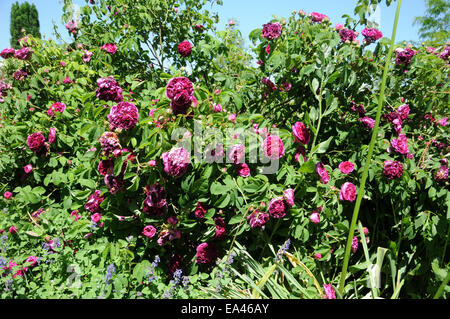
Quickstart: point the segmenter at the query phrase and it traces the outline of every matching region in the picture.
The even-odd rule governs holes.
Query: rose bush
[[[295,12],[287,19],[276,19],[251,32],[252,52],[244,51],[239,33],[231,22],[223,32],[214,30],[218,17],[203,9],[208,1],[176,0],[162,2],[93,0],[81,8],[80,20],[75,23],[67,0],[62,20],[69,24],[73,42],[66,46],[29,37],[15,53],[3,49],[2,57],[6,59],[0,93],[0,185],[3,196],[0,215],[2,282],[9,288],[1,292],[1,297],[47,296],[153,298],[210,296],[196,287],[219,282],[216,262],[230,266],[235,241],[245,246],[247,252],[265,267],[271,265],[281,244],[280,256],[286,253],[286,240],[296,248],[296,257],[324,282],[293,294],[306,298],[333,297],[344,253],[346,237],[375,117],[380,81],[389,43],[375,28],[365,28],[350,18],[337,29],[325,14]],[[353,241],[350,275],[363,281],[368,275],[363,248],[375,253],[380,246],[388,249],[391,263],[380,270],[390,275],[394,267],[404,269],[400,297],[431,297],[445,276],[448,259],[449,201],[447,159],[449,155],[448,106],[448,61],[439,55],[447,49],[444,43],[433,55],[423,47],[411,47],[400,43],[390,65],[383,112],[359,221],[370,230],[364,238],[359,232]],[[357,296],[370,291],[368,286],[350,283],[345,288],[345,296]],[[380,289],[388,297],[397,289],[387,280]],[[245,273],[245,258],[237,254],[233,265]],[[305,281],[292,259],[284,259],[286,267],[293,264],[293,272]],[[224,295],[232,290],[227,282],[219,284]],[[22,69],[28,76],[18,79],[12,74]],[[366,38],[362,45],[357,38],[360,32]],[[74,291],[73,276],[81,286]]]

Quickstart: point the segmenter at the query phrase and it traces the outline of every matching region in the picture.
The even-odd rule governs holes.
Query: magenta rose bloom
[[[49,144],[50,144],[54,143],[56,136],[56,129],[53,127],[49,129],[49,137],[48,135]]]
[[[323,286],[325,291],[326,297],[326,299],[336,299],[335,291],[334,290],[331,284],[324,284]]]
[[[49,148],[49,144],[45,142],[45,139],[41,132],[37,132],[32,134],[27,137],[27,146],[37,155],[47,155],[48,153]]]
[[[11,192],[7,191],[5,191],[3,195],[5,199],[10,199],[11,198],[13,194]]]
[[[174,115],[183,114],[187,114],[188,110],[191,106],[195,99],[193,96],[189,96],[187,92],[182,92],[182,93],[178,95],[172,100],[170,105]]]
[[[101,197],[101,191],[99,190],[95,190],[94,193],[89,196],[88,201],[84,206],[85,209],[94,214],[97,213],[101,210],[100,205],[103,201],[104,199],[105,198]]]
[[[187,150],[182,147],[176,148],[168,152],[162,154],[163,164],[164,162],[164,171],[168,174],[174,177],[179,177],[183,175],[187,170],[190,163],[190,155]]]
[[[447,45],[444,50],[440,53],[439,57],[444,60],[447,61],[448,61],[450,54],[450,46]]]
[[[34,52],[27,47],[25,47],[16,51],[14,57],[20,60],[29,60],[31,57],[33,53]]]
[[[401,177],[403,173],[403,167],[402,163],[397,161],[388,160],[384,162],[384,164],[383,175],[389,179],[392,180],[392,179],[396,179]]]
[[[277,23],[271,23],[263,24],[262,33],[262,37],[270,40],[275,39],[279,37],[281,33],[281,27],[280,23],[276,22]]]
[[[230,152],[227,158],[235,164],[238,164],[245,156],[245,148],[244,144],[236,144],[238,145],[233,145]]]
[[[66,29],[70,32],[76,31],[79,27],[77,22],[73,20],[70,21],[65,25]]]
[[[404,134],[400,134],[398,139],[395,139],[391,140],[391,143],[394,149],[397,153],[404,154],[408,154],[409,152],[408,146],[407,143],[407,139],[405,135]]]
[[[104,156],[108,156],[118,150],[120,151],[122,148],[118,137],[116,133],[112,132],[105,132],[99,137],[99,142],[103,149],[103,154]]]
[[[295,142],[298,142],[302,144],[308,144],[310,140],[310,136],[309,132],[304,123],[300,122],[296,122],[292,127],[292,131],[295,138]]]
[[[269,219],[269,215],[266,213],[258,210],[254,210],[247,218],[249,220],[249,224],[251,228],[263,228],[266,223],[267,223]]]
[[[115,44],[111,43],[108,43],[104,45],[100,48],[105,51],[111,54],[114,54],[117,50],[117,46]]]
[[[344,200],[352,202],[356,199],[356,189],[355,185],[350,182],[347,182],[342,185],[340,193],[340,200]]]
[[[115,194],[116,193],[122,188],[124,183],[123,180],[123,176],[126,166],[125,164],[127,163],[126,161],[122,167],[122,172],[117,176],[116,176],[112,174],[106,174],[104,178],[104,181],[111,194]]]
[[[15,49],[11,48],[6,48],[0,52],[0,57],[3,57],[1,58],[6,59],[11,58],[15,56],[15,51],[16,53]]]
[[[348,161],[344,161],[339,164],[339,169],[343,174],[347,174],[351,173],[354,169],[354,165],[353,163]]]
[[[289,207],[290,207],[294,206],[295,202],[294,204],[295,197],[294,194],[294,190],[290,188],[284,191],[284,198]]]
[[[203,264],[210,264],[215,262],[218,256],[218,250],[213,244],[207,243],[201,243],[201,244],[197,246],[196,253],[196,263]]]
[[[402,121],[404,120],[409,116],[410,110],[409,106],[406,104],[402,104],[404,105],[399,106],[396,112]]]
[[[316,166],[316,171],[320,178],[321,183],[326,184],[329,182],[329,175],[326,169],[325,168],[324,164],[322,162],[318,162]]]
[[[309,219],[310,217],[311,222],[315,223],[316,224],[320,222],[320,216],[318,212],[314,211],[313,212],[310,216]]]
[[[328,19],[329,21],[329,17],[326,15],[315,12],[311,12],[312,22],[320,23],[324,20]]]
[[[365,116],[364,117],[359,119],[359,120],[363,125],[366,129],[371,130],[375,125],[375,120],[369,117]]]
[[[268,158],[273,159],[277,159],[281,158],[284,154],[285,151],[284,146],[282,141],[278,136],[274,135],[270,135],[263,141],[262,146],[264,153]]]
[[[66,105],[65,104],[60,102],[56,102],[49,107],[48,112],[47,112],[49,116],[54,116],[56,111],[57,112],[62,113],[66,109]]]
[[[339,30],[339,34],[342,42],[353,42],[357,37],[357,35],[353,30],[345,28],[343,28]]]
[[[197,202],[197,205],[195,210],[194,213],[197,218],[203,218],[207,212],[207,208],[205,204],[200,202]]]
[[[188,57],[191,53],[192,47],[191,43],[190,43],[187,41],[183,41],[179,43],[177,49],[180,54],[184,57]]]
[[[223,240],[226,235],[226,224],[224,220],[220,217],[215,217],[214,220],[216,227],[216,233],[213,238],[213,239],[218,240]]]
[[[365,28],[361,33],[365,38],[365,42],[368,44],[373,43],[382,38],[383,36],[382,32],[374,28]]]
[[[29,174],[27,173],[29,173],[33,170],[33,166],[30,164],[29,164],[25,166],[24,169],[25,173]]]
[[[156,233],[156,229],[155,227],[151,225],[148,225],[144,227],[142,234],[147,237],[149,238],[153,238]]]
[[[418,52],[408,47],[407,47],[403,49],[401,48],[399,48],[395,50],[396,54],[396,64],[399,65],[404,65],[408,66],[411,62],[412,57]]]
[[[96,91],[96,96],[100,99],[106,101],[120,102],[123,101],[122,90],[119,83],[115,81],[113,76],[110,76],[106,78],[101,78],[97,80],[97,83],[98,87]]]
[[[236,164],[236,171],[238,175],[245,178],[246,177],[250,176],[250,169],[246,163]]]
[[[98,166],[98,170],[101,175],[105,176],[108,174],[113,174],[114,168],[114,159],[112,158],[110,158],[106,160],[101,160]]]
[[[157,183],[152,185],[145,187],[146,198],[143,205],[143,211],[147,214],[155,216],[163,216],[166,211],[167,207],[166,196],[166,192],[163,186]]]
[[[87,63],[88,62],[89,62],[93,54],[93,53],[87,50],[84,50],[84,54],[82,58],[83,61]]]
[[[286,212],[289,206],[288,205],[286,201],[283,197],[273,198],[269,203],[268,208],[269,215],[273,218],[283,218],[286,214]]]
[[[184,93],[182,92],[186,92],[188,96],[193,96],[194,92],[194,88],[192,83],[188,78],[184,77],[177,77],[170,79],[166,87],[166,89],[165,93],[166,97],[172,100],[178,95]]]
[[[128,130],[134,127],[138,123],[139,115],[137,107],[133,103],[125,102],[120,102],[116,105],[112,106],[110,112],[107,116],[110,123],[110,130],[116,130],[114,129],[124,130]]]

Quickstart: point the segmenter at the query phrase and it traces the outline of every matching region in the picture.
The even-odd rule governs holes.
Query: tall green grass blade
[[[350,255],[351,246],[359,211],[362,199],[364,195],[364,189],[372,157],[379,126],[383,104],[389,65],[391,61],[395,40],[401,5],[402,0],[399,0],[397,7],[389,51],[387,56],[384,68],[378,105],[376,118],[374,127],[372,130],[372,136],[364,169],[354,209],[346,246],[342,271],[338,289],[341,295],[343,295],[345,286],[345,282]]]

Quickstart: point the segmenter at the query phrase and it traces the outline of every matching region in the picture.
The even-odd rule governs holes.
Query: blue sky
[[[339,22],[343,22],[342,15],[347,14],[351,15],[357,0],[283,0],[224,0],[223,6],[214,6],[211,11],[217,11],[221,19],[217,26],[218,30],[224,29],[224,25],[231,19],[238,21],[238,27],[247,41],[249,32],[272,19],[272,15],[288,18],[294,10],[303,9],[306,13],[317,12],[328,15],[334,25]],[[418,27],[412,25],[414,17],[423,15],[425,9],[424,0],[403,0],[396,40],[418,41]],[[60,32],[68,38],[67,33],[61,23],[62,6],[59,0],[28,0],[29,3],[34,3],[38,10],[41,29],[41,34],[45,34],[47,39],[53,37],[53,22],[57,22]],[[9,40],[10,10],[11,6],[16,0],[0,0],[0,50],[10,46]],[[389,7],[381,5],[378,17],[381,30],[385,36],[390,37],[395,14],[396,2]],[[85,0],[73,0],[74,4],[85,5]],[[17,0],[21,3],[25,0]]]

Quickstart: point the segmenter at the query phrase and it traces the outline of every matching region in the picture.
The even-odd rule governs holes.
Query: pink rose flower
[[[295,197],[294,190],[290,188],[284,191],[284,198],[289,207],[291,207],[295,205],[295,201],[294,203]]]
[[[154,237],[156,233],[156,229],[155,227],[151,225],[147,225],[146,227],[145,225],[143,232],[141,233],[145,236],[149,238],[153,238]]]
[[[27,173],[29,173],[33,170],[33,166],[30,164],[29,164],[25,166],[24,169],[25,173],[29,174]]]
[[[295,138],[295,142],[298,142],[302,144],[308,144],[310,140],[310,136],[309,132],[304,123],[300,122],[296,122],[292,127],[292,131]]]
[[[12,197],[12,193],[8,191],[5,191],[3,195],[5,199],[10,199]]]
[[[347,182],[342,185],[340,193],[340,200],[344,200],[352,202],[356,199],[356,189],[355,185],[350,182]]]
[[[114,54],[117,50],[117,46],[115,44],[111,43],[108,43],[104,45],[100,48],[105,51],[111,54]]]
[[[320,178],[321,183],[326,184],[329,182],[329,175],[323,163],[322,162],[318,162],[316,166],[316,171]]]
[[[345,161],[339,164],[339,169],[343,174],[347,174],[351,173],[354,169],[354,165],[353,163],[348,161]]]
[[[284,146],[282,141],[278,136],[274,135],[270,135],[263,141],[262,146],[264,153],[268,158],[273,159],[278,159],[282,157],[284,155],[285,151]]]
[[[334,290],[331,284],[324,284],[323,286],[325,291],[326,297],[326,299],[336,299],[335,291]]]
[[[191,53],[192,47],[191,43],[190,43],[187,41],[183,41],[179,43],[177,49],[180,54],[184,57],[188,57]]]
[[[273,218],[283,218],[286,214],[286,212],[289,207],[289,206],[286,202],[286,200],[282,197],[272,199],[269,203],[268,208],[269,215]]]
[[[246,177],[250,176],[250,170],[247,164],[246,163],[236,164],[236,171],[238,175],[245,178]]]
[[[187,170],[190,163],[190,155],[187,150],[182,147],[176,148],[168,152],[162,154],[163,164],[164,162],[164,171],[168,174],[174,177],[179,177],[183,175]]]
[[[281,33],[281,27],[280,23],[276,22],[277,23],[268,23],[263,25],[261,37],[271,40],[275,39],[279,37]]]
[[[314,211],[313,212],[310,216],[311,217],[309,217],[312,222],[316,224],[320,222],[320,216],[318,212]]]
[[[100,213],[96,213],[92,215],[91,216],[91,221],[94,223],[98,223],[101,219],[102,215]]]
[[[218,250],[213,244],[207,243],[202,243],[197,246],[196,253],[196,263],[203,264],[211,264],[215,262],[218,256]]]

